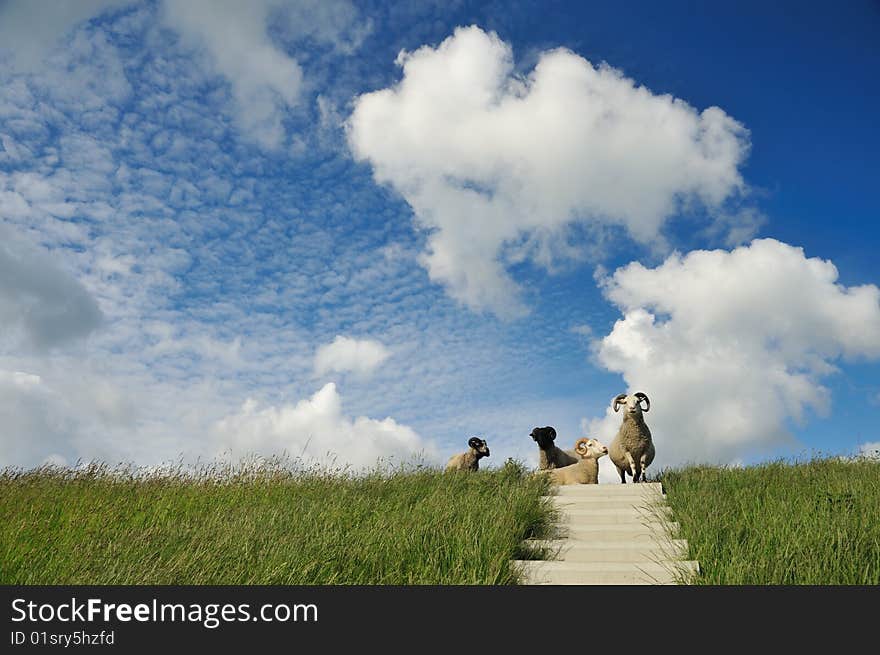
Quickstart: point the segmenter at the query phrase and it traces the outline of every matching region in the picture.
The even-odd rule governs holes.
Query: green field
[[[554,516],[541,496],[547,493],[546,479],[529,475],[521,464],[509,461],[504,467],[475,474],[444,474],[429,468],[388,470],[357,476],[337,471],[292,471],[279,465],[156,475],[97,467],[75,471],[67,469],[7,470],[0,473],[0,584],[515,584],[509,559],[541,555],[522,551],[519,543],[528,536],[545,536]],[[745,468],[694,467],[663,471],[658,477],[690,548],[689,558],[699,560],[702,572],[696,584],[880,584],[880,462],[825,459],[794,464],[779,462]]]
[[[695,467],[663,472],[660,477],[676,519],[681,525],[681,537],[689,541],[690,557],[699,561],[702,570],[696,584],[747,585],[880,585],[880,462],[868,460],[817,459],[799,463],[778,462],[744,468]]]
[[[523,537],[539,534],[550,518],[549,506],[541,497],[546,491],[546,481],[526,474],[523,467],[510,461],[504,468],[473,474],[445,474],[429,469],[386,471],[355,477],[341,472],[299,471],[269,466],[254,470],[203,470],[199,474],[150,476],[99,467],[77,472],[50,468],[0,473],[0,584],[513,584],[516,579],[508,564]]]

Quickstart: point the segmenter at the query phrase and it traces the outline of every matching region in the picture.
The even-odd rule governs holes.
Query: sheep
[[[446,471],[477,471],[479,468],[479,460],[483,457],[487,457],[491,455],[486,441],[478,437],[471,437],[468,442],[470,449],[466,452],[454,455],[448,461],[446,467]]]
[[[632,395],[622,394],[615,397],[612,404],[614,411],[618,411],[620,405],[626,405],[622,423],[616,436],[609,447],[609,457],[616,467],[621,479],[621,483],[626,483],[625,473],[633,477],[633,482],[645,481],[645,471],[655,458],[655,450],[650,431],[643,418],[643,412],[648,412],[650,408],[650,401],[647,395],[642,392],[638,392]],[[644,401],[644,410],[641,406]]]
[[[543,427],[535,427],[529,435],[537,442],[539,449],[539,470],[550,470],[575,464],[579,462],[581,458],[575,451],[566,451],[559,448],[553,443],[557,435],[555,429],[550,426]]]
[[[575,464],[548,470],[544,472],[551,477],[553,483],[559,485],[588,484],[598,484],[598,459],[608,453],[608,448],[595,439],[582,438],[575,443],[575,450],[581,459]]]

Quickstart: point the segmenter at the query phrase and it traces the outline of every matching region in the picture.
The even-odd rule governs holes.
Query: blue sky
[[[0,465],[103,459],[150,465],[171,460],[281,453],[361,466],[419,456],[438,464],[478,433],[489,440],[494,465],[510,456],[536,462],[531,428],[554,424],[563,445],[585,435],[611,440],[619,420],[608,404],[621,391],[647,392],[660,467],[692,461],[746,462],[818,451],[849,454],[878,447],[880,312],[876,179],[880,9],[871,2],[692,7],[684,3],[365,3],[265,0],[250,2],[86,0],[65,5],[7,0],[0,3],[0,384]]]

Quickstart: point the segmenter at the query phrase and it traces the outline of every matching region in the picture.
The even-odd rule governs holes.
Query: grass
[[[428,469],[377,471],[358,477],[338,471],[294,471],[281,466],[151,474],[96,465],[78,470],[47,467],[28,471],[8,469],[0,473],[0,584],[279,584],[293,585],[358,584],[515,584],[518,575],[509,567],[522,539],[543,534],[552,519],[552,509],[541,497],[548,487],[545,478],[529,475],[521,464],[510,461],[500,469],[469,474],[445,474]]]
[[[523,465],[509,460],[503,468],[470,474],[446,474],[427,468],[379,470],[359,476],[341,471],[292,469],[277,461],[257,466],[151,472],[101,466],[0,471],[0,584],[515,584],[518,577],[509,560],[548,557],[546,552],[529,552],[520,545],[525,537],[546,537],[554,518],[550,504],[540,498],[548,492],[546,477],[529,475]],[[694,467],[664,471],[658,476],[690,552],[702,567],[695,584],[880,585],[880,461],[816,459],[804,462],[776,462],[745,468]]]
[[[664,471],[659,477],[667,494],[667,500],[681,526],[681,537],[688,540],[691,558],[700,561],[701,574],[694,583],[716,585],[880,585],[880,462],[868,460],[815,459],[807,462],[776,462],[744,468],[695,467]]]

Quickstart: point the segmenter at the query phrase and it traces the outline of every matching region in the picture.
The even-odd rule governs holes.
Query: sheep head
[[[608,454],[608,450],[606,446],[602,444],[596,439],[580,438],[575,444],[575,450],[581,458],[595,458],[597,460],[603,456]]]
[[[479,457],[486,457],[490,456],[490,452],[486,441],[478,437],[471,437],[468,442],[469,447],[474,450]]]
[[[547,450],[553,447],[553,443],[557,435],[555,429],[549,425],[544,427],[535,427],[530,434],[530,435],[537,443],[542,450]]]
[[[628,413],[632,415],[641,415],[642,412],[648,412],[650,408],[650,401],[647,395],[641,391],[631,395],[624,394],[620,394],[613,399],[613,408],[616,413],[619,409],[619,405],[625,405]],[[641,406],[644,402],[644,407]]]

